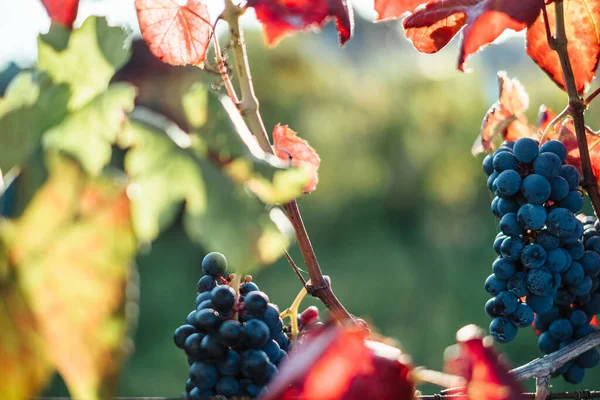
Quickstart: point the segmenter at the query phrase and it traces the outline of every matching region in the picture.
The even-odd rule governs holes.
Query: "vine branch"
[[[225,0],[225,8],[222,17],[228,24],[235,62],[235,66],[240,88],[241,98],[238,104],[238,108],[249,129],[257,139],[260,146],[266,153],[275,154],[259,111],[259,102],[255,94],[242,30],[239,23],[239,17],[245,12],[244,8],[234,5],[232,0]],[[336,319],[341,321],[348,320],[353,321],[352,317],[333,293],[329,284],[323,275],[302,219],[297,202],[293,200],[283,206],[294,228],[295,234],[309,274],[311,284],[306,286],[307,291],[312,295],[318,297],[327,307]]]
[[[572,392],[565,392],[549,393],[545,400],[573,399],[580,400],[600,398],[600,391],[579,390]],[[460,400],[469,398],[467,394],[434,394],[432,395],[421,395],[416,397],[423,400],[441,400],[445,399],[452,400],[450,399]],[[522,393],[526,398],[535,399],[537,393]]]
[[[556,36],[553,38],[548,25],[546,25],[549,43],[549,47],[555,51],[559,58],[569,101],[569,106],[573,119],[581,161],[583,176],[583,181],[582,185],[589,195],[595,214],[600,216],[600,195],[597,182],[592,170],[586,135],[586,129],[584,115],[586,108],[586,103],[577,91],[576,83],[567,48],[567,38],[565,25],[563,0],[555,1],[556,19]],[[544,15],[547,16],[546,7],[544,3]]]

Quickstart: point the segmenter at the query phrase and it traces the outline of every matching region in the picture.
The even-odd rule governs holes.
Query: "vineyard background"
[[[566,98],[522,52],[523,38],[515,37],[502,44],[502,55],[495,46],[471,60],[475,75],[463,75],[454,69],[455,51],[454,45],[435,56],[418,55],[405,40],[398,40],[398,22],[372,25],[358,18],[357,37],[339,52],[333,27],[329,26],[322,35],[300,34],[267,51],[259,32],[248,32],[247,37],[256,88],[267,127],[283,121],[299,132],[317,149],[322,159],[319,191],[300,199],[305,221],[322,265],[333,280],[334,291],[346,307],[358,316],[369,316],[382,334],[396,338],[411,352],[416,365],[441,369],[443,348],[453,343],[456,330],[469,322],[487,327],[489,320],[482,308],[489,296],[482,287],[495,256],[491,244],[496,233],[496,222],[489,210],[489,197],[479,159],[471,156],[469,150],[479,130],[482,117],[497,96],[495,71],[504,69],[521,80],[529,92],[532,105],[544,103],[559,111]],[[129,396],[174,395],[182,392],[188,366],[183,355],[172,344],[172,333],[192,307],[201,256],[216,249],[195,248],[176,225],[154,243],[150,252],[137,258],[141,279],[140,317],[134,355],[125,366],[121,379],[120,394]],[[217,79],[194,68],[173,68],[141,58],[146,68],[161,73],[143,82],[141,100],[156,106],[166,99],[178,99],[177,90],[185,89],[186,75],[200,74],[206,82]],[[262,289],[280,306],[291,303],[300,285],[283,258],[264,273],[253,274]],[[515,342],[498,348],[507,353],[513,367],[540,356],[533,331],[521,330]],[[600,379],[600,369],[589,371],[582,385],[573,386],[556,379],[553,391],[593,388]],[[587,112],[588,122],[594,129],[600,126],[597,103]],[[68,395],[63,385],[56,379],[45,395]],[[527,117],[534,121],[537,107],[533,105]],[[295,247],[291,253],[299,261],[300,255]],[[532,390],[533,381],[525,389]]]

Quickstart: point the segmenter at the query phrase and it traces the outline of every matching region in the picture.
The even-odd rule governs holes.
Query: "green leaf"
[[[118,134],[123,130],[126,120],[126,113],[133,110],[136,91],[133,86],[126,84],[113,84],[104,92],[91,101],[82,108],[68,115],[62,123],[56,126],[44,135],[43,142],[46,147],[64,151],[76,157],[88,172],[94,175],[98,174],[110,160],[112,152],[112,145],[116,143]]]
[[[49,179],[39,190],[21,217],[15,221],[12,237],[8,244],[11,265],[18,273],[20,286],[31,309],[49,359],[63,377],[73,398],[89,400],[112,397],[120,365],[125,329],[124,313],[125,285],[129,268],[136,251],[136,242],[131,223],[130,204],[123,185],[108,177],[89,177],[75,162],[60,158],[54,158],[49,168]]]
[[[4,98],[0,98],[0,144],[0,169],[3,173],[7,173],[13,167],[21,164],[39,144],[43,132],[62,121],[66,114],[69,91],[66,85],[52,85],[46,74],[39,74],[28,72],[21,72],[11,83]]]
[[[128,191],[132,199],[134,223],[138,237],[144,240],[153,240],[164,230],[172,224],[184,203],[183,224],[190,237],[202,245],[206,250],[223,252],[234,267],[247,269],[253,266],[272,262],[281,256],[281,250],[290,244],[290,235],[281,233],[269,217],[268,211],[261,202],[244,190],[243,186],[237,184],[221,169],[189,148],[182,147],[175,144],[190,145],[190,137],[181,131],[167,129],[168,135],[164,130],[133,121],[126,135],[130,149],[126,155],[125,168],[132,181]]]
[[[38,68],[48,73],[54,83],[66,83],[71,87],[72,95],[69,104],[69,109],[77,109],[98,95],[106,89],[115,72],[129,60],[130,54],[129,44],[126,45],[128,35],[121,27],[109,27],[105,18],[90,17],[84,21],[81,27],[72,32],[68,40],[68,45],[64,49],[63,36],[55,30],[51,30],[47,35],[42,35],[38,41]]]

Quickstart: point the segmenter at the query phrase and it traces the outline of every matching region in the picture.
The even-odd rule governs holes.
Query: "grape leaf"
[[[291,398],[357,400],[365,398],[410,400],[414,395],[414,384],[410,376],[411,368],[399,361],[404,357],[400,350],[381,343],[365,340],[365,332],[359,329],[331,326],[318,333],[309,335],[300,342],[298,350],[291,353],[290,360],[284,364],[276,378],[269,386],[264,400]]]
[[[536,129],[529,125],[526,117],[523,113],[528,109],[529,103],[529,98],[527,93],[521,83],[516,79],[510,79],[504,71],[498,72],[499,100],[487,112],[482,123],[481,132],[473,145],[472,150],[473,156],[485,151],[493,150],[493,139],[498,136],[502,136],[506,141],[515,141],[522,137],[532,137],[536,135]]]
[[[72,28],[72,27],[77,15],[79,0],[42,0],[42,3],[51,19],[51,20],[64,26],[68,28]]]
[[[125,160],[125,168],[131,179],[129,192],[132,197],[134,226],[139,237],[143,240],[151,241],[162,231],[172,224],[184,203],[183,224],[189,236],[210,251],[220,251],[225,253],[233,266],[247,269],[253,266],[272,262],[281,256],[281,249],[289,245],[291,236],[280,232],[270,219],[263,205],[257,199],[250,196],[218,167],[188,147],[190,138],[184,132],[170,129],[166,132],[160,127],[154,127],[134,121],[129,126],[122,145],[129,147]]]
[[[62,158],[52,158],[49,179],[36,194],[21,217],[14,222],[14,233],[8,245],[11,266],[18,271],[21,286],[38,325],[48,356],[66,382],[73,397],[81,399],[109,398],[113,393],[121,357],[125,331],[124,310],[125,285],[129,267],[136,250],[136,242],[132,229],[129,200],[121,183],[107,177],[90,179],[76,163]]]
[[[519,382],[510,374],[507,366],[491,346],[485,346],[483,338],[483,331],[474,325],[469,325],[460,329],[457,333],[457,340],[458,346],[447,350],[445,354],[447,363],[453,373],[463,376],[467,381],[466,387],[459,391],[467,395],[468,399],[487,400],[524,400],[528,397],[523,394],[523,390]],[[452,394],[459,394],[457,391]]]
[[[289,160],[292,165],[304,168],[309,173],[309,181],[303,189],[304,193],[310,193],[316,189],[318,182],[318,170],[320,163],[320,159],[316,151],[309,145],[307,141],[297,136],[296,132],[292,131],[288,126],[282,126],[278,124],[274,129],[273,134],[273,141],[276,155],[283,160]]]
[[[128,34],[118,27],[109,27],[104,18],[90,17],[84,21],[81,27],[73,31],[68,38],[68,43],[65,49],[57,48],[56,38],[50,33],[46,35],[41,35],[38,41],[38,68],[48,73],[54,83],[64,83],[69,85],[72,95],[68,105],[71,110],[79,108],[105,90],[116,70],[123,66],[130,57],[129,47],[124,45]]]
[[[190,64],[202,67],[210,41],[212,33],[212,27],[206,5],[200,0],[187,0],[185,5],[181,5],[175,0],[136,0],[135,4],[142,36],[149,46],[152,53],[163,62],[173,65],[185,65]]]
[[[107,90],[93,99],[82,108],[68,115],[64,121],[47,132],[43,138],[43,142],[46,147],[64,151],[76,157],[88,172],[94,175],[99,174],[102,169],[110,160],[112,152],[112,145],[116,143],[117,135],[123,130],[126,120],[126,112],[133,110],[136,91],[134,87],[123,83],[111,85]]]
[[[465,27],[461,40],[459,51],[458,69],[463,71],[466,58],[480,49],[496,40],[507,28],[517,31],[525,29],[534,22],[540,12],[542,4],[541,0],[448,0],[439,2],[431,1],[408,17],[403,22],[406,35],[418,51],[426,53],[434,53],[445,47],[458,31]]]
[[[569,0],[564,2],[565,27],[567,38],[567,49],[571,62],[577,90],[582,93],[593,78],[598,64],[600,53],[600,0]],[[539,67],[548,74],[559,87],[565,89],[564,80],[560,63],[557,53],[550,49],[547,40],[543,14],[540,14],[533,25],[527,30],[527,53]],[[555,3],[547,5],[548,21],[552,31],[554,33],[556,16]]]
[[[14,78],[7,90],[6,96],[0,99],[0,145],[0,170],[6,173],[13,167],[21,164],[34,150],[39,144],[40,139],[44,131],[57,124],[65,117],[69,95],[69,88],[65,85],[53,85],[45,74],[38,74],[30,72],[23,72]]]
[[[354,26],[353,9],[348,0],[309,1],[305,0],[249,0],[246,5],[255,9],[258,20],[262,23],[266,40],[269,46],[275,46],[284,36],[300,30],[322,27],[330,18],[334,18],[339,35],[339,44],[343,45],[352,38]]]
[[[393,19],[400,18],[404,13],[411,12],[420,5],[428,2],[424,0],[375,0],[375,10],[377,13],[377,20],[379,21],[387,19]]]

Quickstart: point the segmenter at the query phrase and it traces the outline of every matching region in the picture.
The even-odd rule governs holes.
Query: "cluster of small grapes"
[[[598,277],[589,279],[590,266],[598,264],[597,268],[600,270],[600,225],[594,217],[587,217],[582,215],[578,217],[584,222],[584,231],[582,240],[573,245],[570,250],[574,260],[579,257],[579,261],[573,261],[568,274],[563,275],[563,282],[585,282],[583,286],[591,288],[588,293],[581,295],[575,295],[566,290],[556,298],[553,307],[547,312],[535,315],[534,328],[539,332],[538,345],[542,352],[549,354],[568,345],[574,341],[589,334],[597,329],[592,322],[595,314],[600,313],[600,290]],[[555,375],[563,375],[566,381],[575,384],[581,382],[585,375],[585,369],[596,367],[600,362],[600,353],[596,348],[592,348],[573,360],[566,363],[556,371]],[[587,270],[581,265],[588,265]]]
[[[287,353],[291,346],[290,339],[281,319],[279,310],[248,276],[239,287],[239,296],[231,286],[233,275],[224,278],[228,263],[221,253],[209,253],[202,261],[202,269],[205,275],[199,280],[196,307],[187,317],[186,324],[176,329],[174,336],[175,344],[187,354],[190,373],[186,386],[186,396],[190,399],[206,399],[216,394],[228,397],[237,396],[257,397],[278,371],[278,367],[287,357]]]

